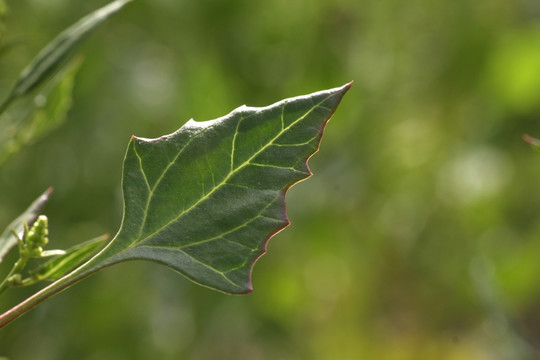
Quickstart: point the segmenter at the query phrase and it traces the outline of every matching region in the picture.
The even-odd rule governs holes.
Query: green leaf
[[[6,228],[0,236],[0,263],[4,258],[17,244],[17,237],[11,232],[13,231],[21,237],[24,230],[25,224],[31,224],[36,220],[45,204],[48,200],[49,196],[53,188],[49,188],[39,197],[16,219]]]
[[[84,17],[61,33],[50,42],[22,72],[18,80],[12,89],[9,96],[0,107],[0,114],[16,99],[28,94],[48,80],[56,73],[64,67],[73,54],[78,45],[94,30],[110,16],[118,11],[127,3],[132,0],[117,0]]]
[[[72,92],[74,84],[75,76],[80,67],[81,61],[78,59],[72,61],[69,65],[44,86],[34,98],[27,98],[16,106],[10,108],[4,117],[3,127],[4,131],[0,135],[0,166],[11,156],[16,153],[24,146],[30,144],[46,135],[63,123],[72,104]]]
[[[75,267],[91,257],[97,250],[103,246],[109,237],[107,234],[74,246],[66,250],[65,253],[51,259],[30,272],[29,275],[29,279],[25,279],[23,282],[29,282],[34,283],[43,279],[54,280],[63,276]]]
[[[0,158],[0,166],[12,155],[16,153],[25,145],[45,135],[63,122],[72,103],[72,91],[74,78],[80,64],[80,60],[69,61],[80,43],[94,30],[110,16],[119,10],[131,0],[117,0],[88,15],[61,33],[47,45],[23,71],[7,98],[0,106]],[[23,100],[16,106],[12,106],[15,100]],[[0,48],[0,53],[9,49],[5,46]]]
[[[191,120],[174,133],[155,139],[132,137],[125,157],[123,175],[124,217],[119,233],[103,251],[87,264],[88,272],[125,260],[144,259],[164,264],[202,285],[228,293],[245,293],[252,290],[251,275],[253,264],[265,252],[268,239],[290,224],[285,209],[285,193],[291,185],[311,175],[306,161],[317,150],[326,123],[351,85],[347,84],[341,87],[281,101],[271,106],[260,108],[242,106],[224,117],[212,121],[198,122]]]
[[[79,59],[72,62],[61,75],[58,81],[53,83],[50,89],[46,89],[38,94],[34,99],[36,111],[33,116],[28,129],[23,131],[26,135],[26,142],[36,139],[45,135],[60,125],[66,119],[67,111],[71,108],[72,102],[72,92],[74,85],[75,76],[81,66],[81,62]]]

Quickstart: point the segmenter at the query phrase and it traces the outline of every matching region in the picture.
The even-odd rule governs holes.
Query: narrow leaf
[[[60,125],[65,119],[68,111],[71,107],[72,103],[72,93],[76,76],[81,64],[80,58],[72,61],[60,75],[59,80],[53,83],[51,87],[43,90],[34,98],[34,102],[36,110],[30,122],[28,129],[23,131],[27,134],[25,142],[32,141],[45,135]]]
[[[21,237],[24,230],[24,224],[31,224],[36,220],[39,215],[41,210],[47,201],[53,188],[49,188],[38,198],[16,219],[6,228],[0,236],[0,263],[4,258],[17,244],[17,239],[11,231],[15,231]]]
[[[94,30],[110,16],[122,8],[122,7],[131,0],[117,0],[86,16],[62,32],[50,42],[22,72],[18,80],[11,91],[10,95],[0,107],[2,113],[12,101],[19,97],[26,95],[49,79],[65,65],[78,45]]]
[[[24,146],[30,144],[46,135],[63,123],[72,104],[72,92],[74,84],[75,76],[80,67],[81,62],[80,59],[75,59],[64,69],[43,87],[35,97],[31,98],[26,98],[22,101],[8,110],[9,118],[5,117],[3,125],[4,130],[0,135],[0,166],[11,156],[18,152]],[[9,121],[9,124],[4,124]]]
[[[62,254],[51,259],[30,272],[29,276],[33,283],[44,279],[53,280],[60,278],[71,270],[76,266],[88,259],[98,251],[105,243],[109,237],[107,234],[93,239],[89,240],[68,249]]]
[[[203,122],[189,121],[175,133],[155,139],[132,137],[125,157],[123,178],[124,218],[119,232],[106,249],[87,264],[91,271],[121,261],[133,259],[145,259],[164,264],[202,285],[228,293],[245,293],[252,290],[251,275],[253,264],[265,252],[267,240],[290,223],[285,210],[285,193],[291,185],[312,175],[306,162],[317,149],[326,123],[351,85],[347,84],[341,87],[281,101],[271,106],[260,108],[242,106],[223,118]]]

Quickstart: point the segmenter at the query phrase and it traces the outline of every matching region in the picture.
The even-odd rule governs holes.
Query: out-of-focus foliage
[[[74,52],[83,41],[102,23],[109,17],[123,7],[129,0],[116,0],[84,17],[53,38],[32,60],[21,72],[16,82],[0,104],[0,126],[3,130],[0,137],[0,166],[4,163],[8,158],[19,151],[23,146],[32,142],[43,136],[59,125],[64,120],[72,102],[71,97],[74,76],[78,67],[78,61],[71,61]]]
[[[72,104],[72,94],[74,78],[80,65],[80,61],[73,61],[67,68],[48,82],[41,91],[36,92],[33,96],[25,97],[17,104],[4,113],[3,111],[0,121],[0,125],[3,130],[0,136],[0,167],[12,156],[19,152],[25,145],[29,145],[43,137],[62,124],[66,117],[67,112]]]
[[[85,60],[76,78],[70,121],[51,135],[7,162],[0,173],[0,216],[5,225],[50,184],[56,188],[47,208],[52,246],[64,249],[92,236],[115,231],[121,215],[120,168],[126,144],[132,134],[153,138],[171,132],[189,118],[212,119],[244,103],[255,106],[355,80],[355,84],[327,129],[320,154],[310,162],[316,176],[289,192],[289,214],[293,225],[270,241],[268,254],[260,260],[254,274],[255,292],[245,297],[231,297],[197,287],[171,271],[152,264],[129,263],[99,274],[43,305],[1,331],[0,353],[14,359],[358,359],[537,359],[540,349],[540,263],[537,259],[540,248],[540,159],[521,138],[524,132],[540,137],[540,4],[536,1],[357,0],[219,1],[137,0],[102,28],[83,49]],[[6,93],[27,61],[60,30],[107,1],[30,0],[8,2],[10,9],[2,39],[21,39],[22,43],[0,59],[0,92]],[[1,306],[20,300],[27,294],[25,289],[3,296]]]

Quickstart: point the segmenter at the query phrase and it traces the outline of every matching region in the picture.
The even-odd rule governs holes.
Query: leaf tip
[[[246,295],[251,293],[252,291],[253,293],[253,286],[251,282],[251,280],[246,287],[245,290],[237,294],[240,295]]]
[[[330,91],[335,94],[339,96],[338,104],[346,93],[349,91],[352,86],[354,82],[355,81],[351,81],[339,87],[329,90]],[[337,105],[335,105],[334,112],[337,108]]]
[[[335,89],[336,90],[338,90],[338,92],[342,92],[344,94],[351,88],[354,83],[354,81],[350,81],[342,86]]]

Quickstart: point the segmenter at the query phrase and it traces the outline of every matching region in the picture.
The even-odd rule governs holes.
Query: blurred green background
[[[0,354],[14,360],[39,359],[248,359],[507,360],[540,358],[540,190],[540,158],[521,138],[524,133],[540,136],[540,3],[536,0],[286,0],[263,1],[233,0],[136,0],[100,28],[80,51],[84,58],[74,89],[74,104],[63,127],[10,159],[0,171],[0,222],[2,229],[48,186],[55,186],[54,194],[45,212],[50,218],[51,248],[64,248],[106,232],[114,234],[121,220],[120,178],[123,155],[130,136],[156,137],[174,131],[190,118],[206,120],[222,116],[242,104],[257,106],[355,81],[326,130],[320,152],[309,162],[315,175],[288,192],[288,213],[293,225],[270,240],[269,251],[254,267],[254,293],[243,297],[228,296],[199,287],[166,268],[145,261],[122,264],[98,274],[38,307],[0,332]],[[19,44],[0,60],[0,94],[6,95],[21,70],[52,37],[79,18],[107,2],[100,0],[11,0],[4,38],[17,40]],[[3,296],[0,305],[5,311],[36,289],[20,289]]]

